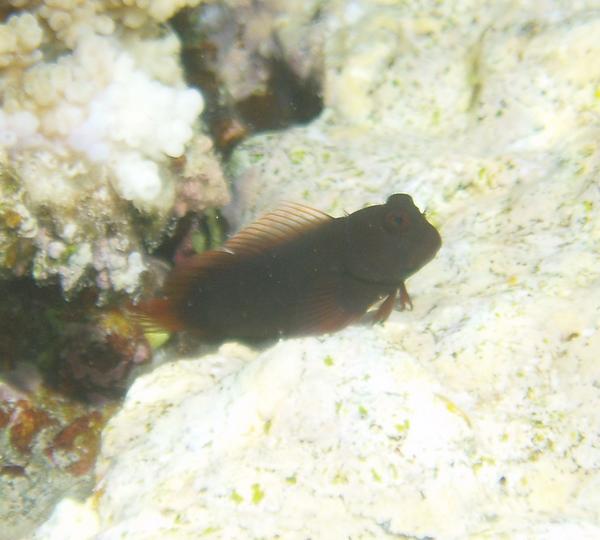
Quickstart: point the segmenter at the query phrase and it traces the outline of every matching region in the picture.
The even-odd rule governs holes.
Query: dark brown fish
[[[440,235],[406,194],[393,194],[385,204],[366,207],[342,218],[334,218],[322,212],[303,205],[289,204],[264,216],[232,237],[219,249],[200,254],[173,270],[166,280],[163,297],[149,300],[133,309],[146,328],[174,331],[189,330],[210,341],[229,338],[259,339],[283,336],[315,334],[336,331],[361,318],[374,304],[385,298],[372,317],[376,321],[384,321],[391,314],[398,291],[402,308],[412,305],[403,282],[433,258],[441,246]]]

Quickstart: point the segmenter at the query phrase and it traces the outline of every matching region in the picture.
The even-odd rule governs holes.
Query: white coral
[[[40,58],[40,54],[37,50],[41,43],[43,35],[42,29],[37,20],[31,13],[24,13],[19,15],[14,15],[9,18],[6,23],[0,25],[0,68],[16,63],[21,64],[28,64]]]
[[[4,154],[3,162],[19,182],[33,219],[41,219],[50,236],[63,228],[67,219],[77,222],[78,228],[73,243],[89,242],[92,255],[96,258],[105,235],[127,238],[119,256],[127,256],[130,249],[139,250],[139,239],[132,229],[128,209],[119,199],[131,202],[136,208],[152,217],[154,241],[159,233],[158,224],[167,217],[180,197],[173,159],[185,156],[189,145],[206,148],[206,158],[190,177],[202,179],[208,190],[199,207],[222,203],[227,199],[225,184],[210,146],[200,144],[204,138],[195,125],[204,105],[200,92],[186,86],[179,60],[180,44],[175,34],[158,25],[184,6],[197,4],[199,0],[9,0],[15,11],[0,27],[0,145]],[[45,250],[49,244],[38,239],[35,244],[39,252],[32,255],[37,275],[48,277],[57,272],[66,288],[74,286],[82,273],[78,269],[74,272]],[[135,271],[122,280],[118,270],[110,274],[110,286],[132,290],[140,272],[137,264]]]
[[[46,23],[57,39],[70,48],[74,48],[79,40],[89,34],[104,35],[110,35],[120,26],[131,29],[138,29],[150,23],[163,22],[170,18],[181,8],[198,5],[202,0],[40,0],[9,0],[9,3],[18,8],[27,9],[33,12]]]
[[[193,134],[192,127],[204,104],[198,91],[180,85],[168,85],[152,78],[136,64],[134,57],[114,38],[91,36],[81,40],[76,50],[53,63],[38,64],[23,75],[23,92],[19,97],[21,109],[10,113],[0,111],[0,137],[18,153],[40,152],[52,147],[53,169],[67,163],[81,162],[81,172],[89,183],[89,171],[102,164],[104,173],[96,175],[98,183],[107,177],[119,195],[144,210],[169,207],[173,200],[163,196],[168,190],[158,164],[170,157],[180,157]],[[42,177],[28,159],[21,171],[27,185],[39,184]],[[35,180],[27,176],[28,171],[35,175]]]

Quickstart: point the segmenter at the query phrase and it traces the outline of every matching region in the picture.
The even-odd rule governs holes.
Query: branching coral
[[[31,248],[0,260],[0,269],[21,271],[33,260],[33,277],[43,279],[58,275],[66,291],[82,283],[81,278],[95,273],[99,287],[133,291],[145,266],[141,256],[142,242],[155,243],[174,209],[197,210],[226,203],[228,194],[218,161],[214,157],[210,140],[200,132],[197,119],[204,105],[201,93],[185,86],[179,62],[179,40],[168,30],[158,26],[182,6],[198,4],[198,0],[137,2],[112,0],[87,2],[76,0],[47,0],[42,2],[12,0],[13,12],[0,27],[0,141],[4,149],[0,154],[0,214],[0,245],[16,245],[26,236]],[[141,214],[147,226],[141,239],[136,222]],[[16,214],[11,227],[5,218],[9,211]]]
[[[103,35],[110,35],[118,28],[138,29],[166,21],[182,8],[199,4],[202,0],[41,0],[9,0],[9,4],[20,9],[33,11],[55,35],[56,39],[70,48],[74,48],[80,38],[91,33]]]
[[[42,37],[42,29],[36,18],[32,14],[26,13],[9,18],[6,24],[0,25],[0,67],[6,67],[15,64],[28,64],[37,60],[41,57],[41,53],[38,49],[41,43]]]

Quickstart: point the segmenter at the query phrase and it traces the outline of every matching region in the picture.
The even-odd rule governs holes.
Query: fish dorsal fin
[[[264,215],[234,235],[222,246],[222,250],[241,255],[249,255],[261,253],[284,243],[324,224],[335,219],[323,212],[301,204],[286,202],[276,209]]]

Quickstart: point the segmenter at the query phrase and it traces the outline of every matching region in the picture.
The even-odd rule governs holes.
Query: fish
[[[389,317],[399,296],[400,309],[413,308],[404,281],[433,259],[442,244],[440,234],[415,205],[409,194],[397,193],[390,196],[384,204],[369,206],[337,218],[303,204],[287,203],[263,216],[227,240],[220,248],[194,255],[173,269],[166,279],[161,295],[139,303],[130,309],[146,331],[189,332],[207,341],[221,341],[229,339],[256,340],[332,333],[359,321],[370,312],[372,322],[383,322]]]

